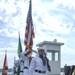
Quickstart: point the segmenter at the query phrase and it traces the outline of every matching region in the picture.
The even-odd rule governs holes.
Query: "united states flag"
[[[29,9],[26,22],[25,35],[24,43],[26,46],[26,48],[32,48],[33,44],[33,39],[35,35],[34,34],[34,29],[33,25],[32,16],[31,10],[32,10],[31,4],[31,0],[30,0]]]

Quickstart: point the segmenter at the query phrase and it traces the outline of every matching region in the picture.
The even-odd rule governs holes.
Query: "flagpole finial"
[[[16,59],[14,55],[14,63]]]
[[[33,0],[30,0],[30,5],[32,1]]]
[[[19,36],[20,35],[20,31],[18,31]]]
[[[7,50],[5,50],[5,53],[7,53]]]

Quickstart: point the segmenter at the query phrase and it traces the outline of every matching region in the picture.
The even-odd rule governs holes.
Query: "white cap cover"
[[[45,50],[44,47],[40,47],[39,46],[38,51],[41,50]]]

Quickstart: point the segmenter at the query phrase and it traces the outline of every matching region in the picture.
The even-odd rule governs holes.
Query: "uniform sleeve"
[[[18,63],[18,65],[21,65],[22,59],[23,58],[19,58]]]
[[[29,75],[33,75],[33,73],[35,69],[35,63],[36,65],[35,60],[35,59],[34,57],[31,61],[29,68]]]
[[[21,52],[23,53],[20,53],[20,59],[21,57],[24,61],[27,57],[25,56],[25,52]]]

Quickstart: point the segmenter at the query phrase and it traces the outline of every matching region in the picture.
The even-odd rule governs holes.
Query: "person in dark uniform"
[[[68,65],[66,64],[65,63],[64,70],[65,75],[69,75],[71,70],[70,66],[66,66]]]

